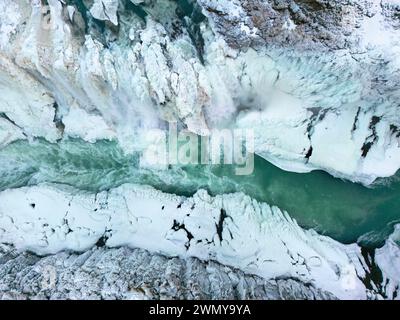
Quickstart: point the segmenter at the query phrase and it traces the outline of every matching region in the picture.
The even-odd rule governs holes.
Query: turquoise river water
[[[92,144],[78,140],[67,140],[54,144],[38,139],[33,142],[17,141],[0,150],[0,190],[47,182],[68,184],[78,188],[93,191],[100,191],[118,186],[124,183],[135,183],[151,185],[162,191],[190,196],[200,188],[205,188],[212,194],[217,194],[241,191],[256,199],[284,209],[304,227],[314,228],[319,232],[346,243],[358,241],[365,245],[375,246],[380,245],[392,228],[393,224],[400,221],[400,182],[399,175],[378,182],[369,188],[353,183],[334,178],[326,173],[318,171],[305,174],[297,174],[284,171],[274,166],[260,157],[255,157],[255,169],[253,174],[248,176],[236,176],[232,166],[216,166],[204,165],[180,167],[173,166],[166,170],[152,170],[139,168],[138,156],[126,156],[116,142],[102,141]]]

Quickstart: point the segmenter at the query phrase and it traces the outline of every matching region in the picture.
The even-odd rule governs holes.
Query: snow
[[[22,140],[26,138],[23,133],[22,130],[7,120],[3,118],[0,118],[0,147],[3,147],[17,140]]]
[[[383,13],[383,5],[395,6],[400,4],[398,0],[371,0],[371,12],[373,13],[370,17],[366,17],[362,20],[360,29],[357,33],[361,35],[361,45],[372,48],[375,47],[386,50],[390,50],[394,43],[398,43],[399,41],[397,33],[394,29],[389,27],[386,18]]]
[[[287,22],[286,20],[282,28],[282,29],[290,31],[292,31],[296,29],[296,25],[293,21],[293,20],[288,17]]]
[[[381,285],[385,290],[388,294],[388,299],[400,299],[400,281],[398,275],[400,271],[400,249],[399,245],[400,241],[400,225],[397,225],[394,232],[387,240],[385,244],[382,248],[376,250],[375,257],[375,262],[382,272],[383,277]]]
[[[0,21],[0,49],[1,49],[9,45],[9,41],[10,37],[16,33],[16,30],[22,19],[22,15],[17,3],[11,0],[5,0],[0,3],[0,12],[2,12],[2,18]]]
[[[107,125],[102,117],[98,115],[93,115],[86,112],[86,111],[79,108],[74,108],[72,107],[67,115],[63,117],[63,123],[65,126],[64,134],[73,137],[78,137],[84,140],[92,143],[98,140],[104,139],[111,140],[116,137],[116,133]]]
[[[55,102],[50,93],[43,85],[36,81],[28,74],[16,66],[9,60],[0,55],[0,113],[3,113],[27,135],[30,137],[44,137],[51,142],[55,142],[61,135],[54,122],[55,112],[54,104]],[[14,127],[9,123],[10,128]]]

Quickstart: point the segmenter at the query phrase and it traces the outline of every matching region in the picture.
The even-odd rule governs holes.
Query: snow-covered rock
[[[117,13],[119,0],[95,0],[91,8],[90,7],[90,12],[94,18],[101,20],[106,20],[111,22],[115,25],[118,25],[118,20]]]
[[[111,140],[115,138],[116,134],[107,124],[101,116],[95,114],[91,114],[84,110],[85,109],[71,107],[67,115],[63,116],[63,123],[65,127],[64,134],[65,134],[71,137],[78,137],[92,143],[98,140],[105,139]]]
[[[12,142],[17,140],[21,140],[25,139],[25,136],[22,131],[19,127],[13,124],[8,120],[3,118],[0,118],[0,147],[6,146],[8,144]]]
[[[395,22],[396,2],[368,0],[361,2],[336,1],[320,2],[314,6],[289,0],[275,1],[242,0],[228,1],[200,0],[184,11],[174,0],[131,2],[146,13],[144,17],[126,9],[124,2],[99,0],[89,2],[86,11],[72,2],[49,0],[46,7],[38,1],[29,2],[4,0],[0,23],[0,110],[30,138],[40,136],[54,142],[63,136],[80,136],[90,142],[104,137],[117,139],[127,152],[143,148],[145,132],[152,128],[165,128],[165,122],[178,122],[197,134],[206,135],[215,127],[237,126],[255,129],[256,153],[284,169],[301,172],[320,169],[342,178],[369,184],[377,178],[393,175],[400,166],[400,124],[398,114],[400,56],[399,31]],[[96,128],[79,130],[73,115],[87,115],[94,121],[103,123]],[[92,19],[107,20],[118,27],[106,24],[103,31]],[[375,38],[371,25],[381,33]]]
[[[382,280],[380,284],[381,290],[386,293],[388,299],[400,299],[400,281],[398,276],[400,269],[400,225],[397,225],[394,232],[387,240],[385,244],[382,248],[376,250],[375,253],[374,261],[376,265],[381,272]]]
[[[197,258],[206,261],[213,261],[239,269],[248,274],[253,274],[265,279],[294,279],[340,298],[364,299],[377,296],[380,292],[367,290],[363,281],[369,271],[358,245],[344,245],[312,231],[304,231],[288,215],[277,208],[258,202],[243,194],[234,194],[212,197],[200,190],[190,199],[160,192],[150,187],[134,185],[126,185],[104,192],[92,194],[64,186],[43,185],[4,191],[0,193],[0,242],[12,244],[19,250],[27,250],[42,254],[56,253],[63,250],[84,251],[89,249],[99,241],[110,247],[128,246],[171,257],[178,256],[182,259]],[[384,277],[398,282],[399,275],[394,266],[389,270],[390,262]]]
[[[262,299],[275,300],[299,299],[320,300],[335,299],[332,295],[321,291],[293,279],[281,280],[266,280],[253,275],[248,275],[239,270],[219,264],[213,261],[203,262],[195,258],[186,259],[170,258],[157,254],[151,254],[145,250],[124,248],[102,248],[100,242],[97,247],[80,254],[76,253],[65,252],[43,257],[39,257],[31,253],[21,253],[9,246],[5,245],[0,246],[0,299],[125,299],[129,300],[146,299]]]

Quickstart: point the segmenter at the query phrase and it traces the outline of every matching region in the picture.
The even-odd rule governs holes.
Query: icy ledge
[[[65,250],[86,251],[96,244],[109,247],[124,246],[143,249],[153,253],[183,259],[195,258],[205,261],[214,261],[265,279],[293,279],[313,288],[329,293],[341,299],[392,298],[398,296],[400,274],[390,257],[399,257],[399,248],[392,239],[379,252],[383,252],[374,261],[373,253],[365,260],[360,247],[355,244],[345,245],[311,231],[302,230],[288,215],[277,208],[258,202],[243,194],[234,194],[212,197],[202,190],[190,198],[162,193],[150,187],[133,185],[125,185],[108,191],[95,194],[83,192],[70,187],[55,185],[41,185],[0,192],[0,242],[11,244],[19,250],[29,250],[41,255],[55,253]],[[375,283],[370,274],[373,268],[378,268],[385,279],[385,283]],[[388,281],[391,285],[385,286]]]

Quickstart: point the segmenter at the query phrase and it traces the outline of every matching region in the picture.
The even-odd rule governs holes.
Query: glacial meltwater
[[[300,174],[283,171],[260,157],[255,157],[255,170],[251,176],[235,176],[233,167],[224,165],[171,166],[162,170],[140,168],[138,155],[126,155],[115,141],[100,141],[93,144],[77,139],[65,140],[55,144],[39,139],[32,142],[17,141],[0,150],[0,190],[47,182],[67,184],[80,189],[100,191],[118,186],[125,183],[133,183],[150,185],[165,192],[188,196],[193,194],[200,188],[206,189],[212,194],[219,194],[241,191],[254,198],[285,210],[303,227],[312,228],[323,234],[328,235],[342,242],[348,243],[358,241],[364,245],[379,246],[392,230],[392,225],[400,220],[400,180],[398,175],[390,179],[382,180],[368,188],[361,185],[338,179],[320,171],[304,174]]]

